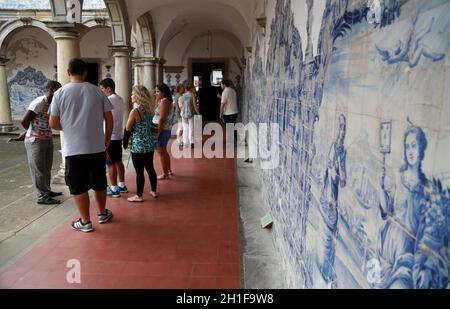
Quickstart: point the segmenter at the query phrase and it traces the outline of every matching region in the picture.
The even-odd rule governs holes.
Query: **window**
[[[201,83],[202,85],[201,80],[201,76],[194,76],[194,86],[196,89],[197,92],[202,86]]]
[[[223,70],[221,69],[214,69],[213,71],[212,69],[210,80],[211,78],[211,85],[217,87],[221,86],[220,85],[220,83],[223,79]]]

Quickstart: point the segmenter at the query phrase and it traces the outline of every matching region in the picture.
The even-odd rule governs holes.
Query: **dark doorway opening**
[[[96,86],[98,86],[99,80],[99,68],[98,63],[87,63],[87,71],[88,73],[86,78],[86,82],[88,82]]]
[[[220,99],[216,96],[223,91],[217,83],[221,81],[220,74],[220,70],[222,73],[222,80],[225,73],[225,65],[223,62],[207,63],[200,63],[192,62],[192,73],[191,80],[193,80],[196,87],[198,79],[198,89],[197,94],[201,113],[203,121],[219,121],[220,111]]]

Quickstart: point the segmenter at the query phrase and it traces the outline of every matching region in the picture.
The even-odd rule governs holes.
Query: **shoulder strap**
[[[141,123],[142,121],[143,120],[140,112],[138,108],[135,109],[137,110],[140,120]]]

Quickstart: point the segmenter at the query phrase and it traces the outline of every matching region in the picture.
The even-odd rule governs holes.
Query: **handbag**
[[[122,140],[123,144],[123,148],[126,149],[128,148],[128,145],[130,137],[132,132],[130,131],[126,131],[128,130],[124,129],[123,142]]]

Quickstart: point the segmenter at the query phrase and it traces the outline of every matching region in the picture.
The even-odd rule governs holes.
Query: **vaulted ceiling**
[[[167,47],[174,38],[180,39],[183,34],[184,38],[180,41],[186,41],[186,37],[190,38],[183,48],[187,48],[194,39],[211,31],[215,33],[226,33],[225,39],[230,41],[230,44],[241,50],[250,43],[250,21],[255,0],[155,0],[151,1],[145,0],[123,0],[122,5],[126,12],[127,20],[131,26],[137,21],[142,21],[144,15],[153,29],[151,29],[154,45],[152,48],[156,56],[164,57],[165,52]]]

